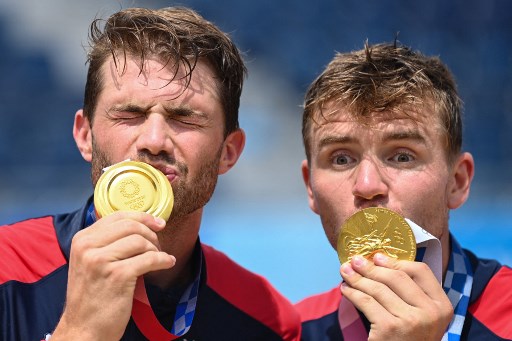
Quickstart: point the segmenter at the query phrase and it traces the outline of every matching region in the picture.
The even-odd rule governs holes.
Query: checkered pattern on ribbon
[[[451,236],[451,243],[452,251],[444,282],[443,287],[454,308],[454,315],[446,332],[442,340],[445,341],[460,340],[462,330],[469,303],[473,279],[473,275],[471,265],[469,259],[465,255],[460,246],[453,236]]]
[[[444,290],[450,300],[454,309],[454,315],[450,324],[441,341],[451,341],[460,340],[460,337],[468,307],[473,280],[471,265],[468,259],[463,252],[460,246],[453,236],[451,236],[451,242],[452,252],[449,261],[448,267],[443,285]],[[417,249],[416,261],[422,261],[427,250],[424,246]]]
[[[88,208],[86,213],[85,222],[85,227],[87,227],[93,224],[97,219],[95,211],[94,205],[95,204],[91,203]]]
[[[200,258],[198,274],[194,281],[190,284],[182,295],[176,309],[173,325],[170,332],[177,336],[182,336],[190,329],[195,312],[196,304],[198,295],[202,264],[201,258]],[[95,212],[94,204],[92,203],[88,208],[85,219],[85,223],[86,227],[92,225],[97,219]]]
[[[200,271],[195,280],[189,286],[182,295],[176,309],[175,317],[173,325],[171,331],[171,333],[175,335],[180,336],[184,335],[190,328],[194,317],[197,299],[200,279]]]

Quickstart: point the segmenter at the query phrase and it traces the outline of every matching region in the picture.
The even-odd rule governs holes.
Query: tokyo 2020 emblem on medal
[[[104,172],[99,179],[96,185],[94,193],[94,202],[96,213],[100,218],[120,210],[145,212],[157,217],[163,218],[166,222],[169,218],[174,204],[174,198],[172,188],[166,176],[159,170],[146,163],[135,161],[126,160],[106,168]]]

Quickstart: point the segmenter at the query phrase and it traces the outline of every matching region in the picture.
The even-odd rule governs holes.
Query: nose
[[[172,142],[169,133],[169,129],[166,118],[164,115],[156,113],[150,113],[139,127],[139,133],[137,139],[137,151],[139,152],[157,155],[163,152],[171,154],[170,148],[172,148]]]
[[[388,194],[388,186],[384,174],[385,169],[372,160],[364,159],[359,164],[355,170],[355,180],[352,192],[356,199],[363,202],[374,201],[374,204],[381,204],[386,198]]]

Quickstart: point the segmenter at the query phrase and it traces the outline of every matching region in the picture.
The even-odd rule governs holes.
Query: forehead
[[[103,90],[108,89],[110,87],[118,90],[122,90],[128,86],[137,87],[142,87],[159,91],[166,92],[177,97],[186,92],[190,92],[204,95],[204,93],[219,100],[217,80],[211,67],[205,61],[200,60],[194,65],[194,69],[190,71],[189,67],[182,62],[168,61],[163,61],[155,57],[148,56],[142,61],[138,56],[128,55],[124,58],[119,58],[115,60],[110,56],[101,67],[101,75],[103,82]]]
[[[415,107],[404,107],[391,111],[374,112],[364,117],[358,116],[351,112],[344,106],[330,104],[325,106],[322,111],[313,112],[308,134],[311,148],[327,135],[335,135],[352,136],[357,139],[363,135],[382,138],[390,134],[399,136],[400,132],[419,135],[427,137],[432,140],[442,140],[446,135],[442,127],[441,120],[434,110],[429,107],[424,105]]]

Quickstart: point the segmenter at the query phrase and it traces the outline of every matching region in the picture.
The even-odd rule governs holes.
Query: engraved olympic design
[[[140,193],[140,188],[139,184],[132,179],[126,179],[128,180],[123,180],[120,184],[119,190],[121,194],[124,197],[129,199],[132,198]]]
[[[392,219],[390,219],[381,234],[378,234],[376,229],[370,233],[359,237],[353,236],[355,237],[346,243],[346,248],[348,252],[348,257],[349,261],[354,255],[361,255],[366,258],[370,259],[376,252],[382,252],[393,258],[398,258],[398,254],[403,253],[407,253],[407,251],[403,249],[391,246],[392,238],[386,237],[389,226],[390,227]],[[365,213],[365,217],[372,226],[378,219],[376,215]],[[393,233],[399,244],[403,244],[404,240],[398,231],[394,230]]]

